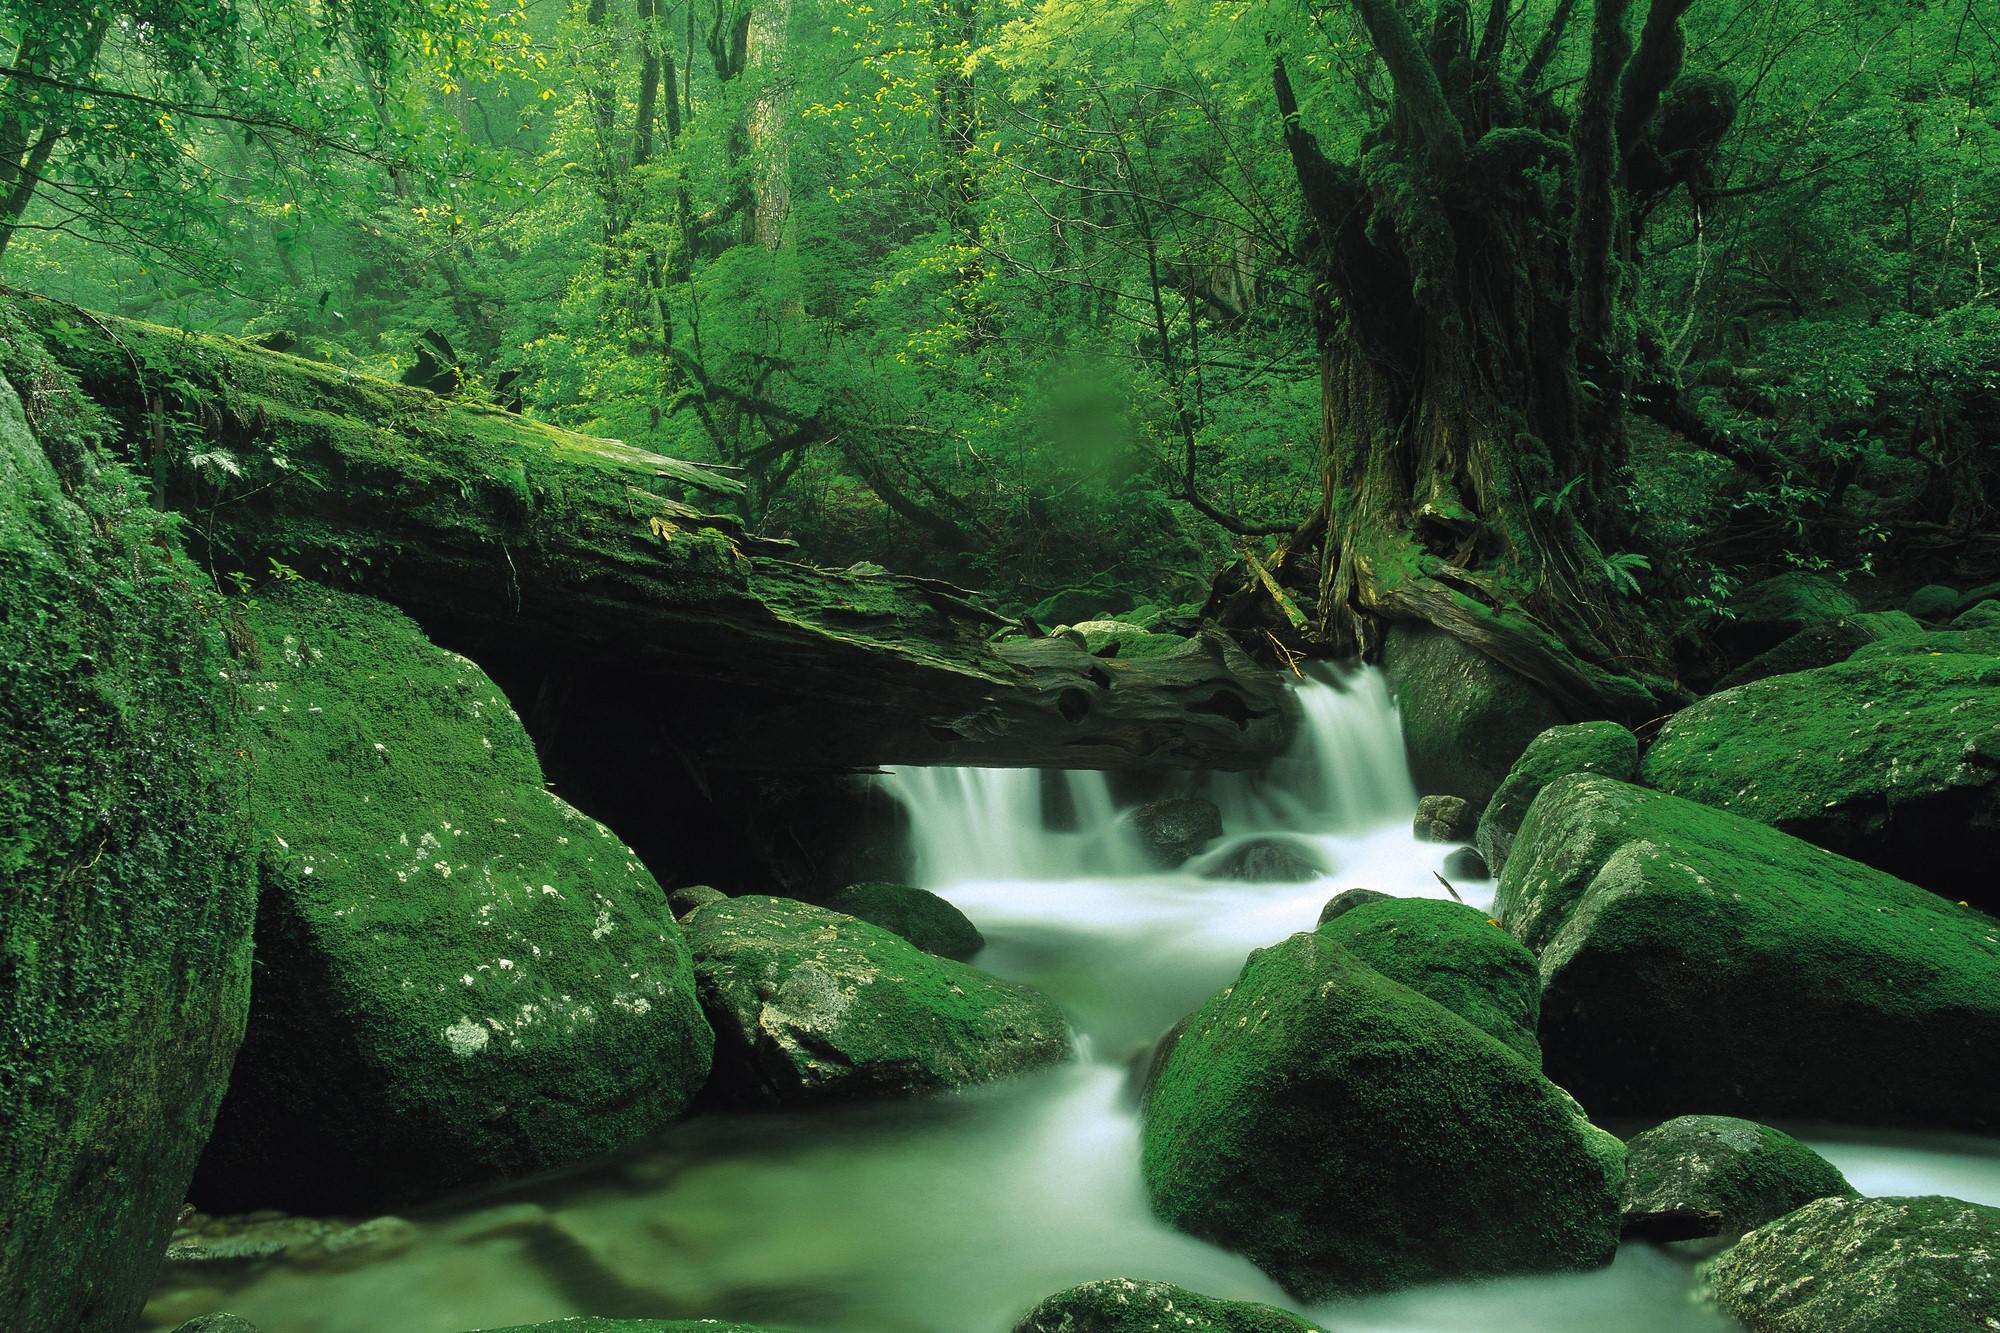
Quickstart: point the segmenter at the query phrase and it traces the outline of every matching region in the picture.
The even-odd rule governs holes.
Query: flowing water
[[[1311,925],[1332,893],[1357,884],[1403,895],[1439,896],[1443,848],[1416,843],[1409,832],[1415,802],[1393,710],[1379,676],[1365,673],[1301,685],[1305,726],[1295,750],[1258,777],[1212,777],[1205,791],[1225,811],[1226,839],[1182,872],[1151,872],[1102,774],[962,769],[904,770],[884,779],[911,810],[921,882],[958,904],[988,937],[980,967],[1042,988],[1067,1008],[1082,1055],[1070,1065],[954,1097],[803,1112],[696,1116],[622,1158],[441,1205],[340,1256],[171,1273],[147,1312],[154,1328],[214,1309],[233,1309],[272,1333],[446,1333],[575,1315],[732,1318],[810,1333],[1003,1333],[1037,1299],[1079,1281],[1116,1276],[1170,1280],[1216,1296],[1288,1303],[1248,1262],[1168,1229],[1149,1216],[1141,1185],[1132,1069],[1162,1032],[1235,976],[1248,952]],[[1697,1301],[1690,1260],[1651,1246],[1626,1246],[1613,1266],[1593,1273],[1440,1285],[1311,1311],[1327,1328],[1354,1332],[1689,1333],[1726,1327]],[[1890,1135],[1795,1127],[1868,1194],[1940,1192],[2000,1205],[2000,1142],[1943,1135]],[[1283,838],[1325,871],[1309,883],[1248,884],[1204,877],[1247,839]],[[1491,884],[1459,884],[1468,902],[1489,905]]]

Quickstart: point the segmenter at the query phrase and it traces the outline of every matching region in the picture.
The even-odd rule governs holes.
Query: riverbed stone
[[[782,898],[747,895],[705,907],[687,921],[700,995],[718,1038],[713,1090],[719,1099],[740,1104],[801,1104],[874,1096],[926,1093],[987,1082],[1062,1060],[1070,1052],[1066,1021],[1052,1001],[1028,987],[1006,982],[967,965],[927,954],[888,930],[837,912]]]
[[[260,1333],[259,1328],[247,1319],[228,1312],[219,1312],[197,1317],[180,1324],[173,1333]]]
[[[504,695],[473,662],[435,647],[405,615],[369,599],[297,582],[262,594],[241,613],[254,658],[245,669],[246,747],[253,770],[251,812],[262,838],[257,969],[248,1034],[193,1191],[205,1210],[360,1211],[600,1156],[653,1132],[685,1108],[706,1077],[712,1040],[696,1001],[689,953],[659,885],[618,838],[544,789],[532,745]]]
[[[1836,1166],[1786,1133],[1755,1122],[1727,1116],[1687,1115],[1669,1121],[1628,1139],[1622,1205],[1624,1234],[1628,1237],[1668,1242],[1721,1237],[1732,1239],[1821,1197],[1851,1197],[1856,1194]]]
[[[1084,1283],[1048,1297],[1020,1319],[1011,1333],[1153,1333],[1157,1330],[1174,1330],[1178,1333],[1320,1333],[1319,1326],[1267,1304],[1218,1300],[1166,1282],[1113,1279]]]
[[[1323,930],[1299,934],[1252,955],[1238,979],[1195,1013],[1169,1055],[1144,1107],[1142,1173],[1156,1214],[1189,1233],[1243,1253],[1301,1301],[1390,1289],[1434,1279],[1597,1266],[1609,1262],[1617,1246],[1622,1144],[1588,1122],[1578,1105],[1518,1053],[1430,998],[1381,974]]]
[[[1361,904],[1317,928],[1383,975],[1434,1000],[1538,1066],[1542,1058],[1536,1035],[1541,985],[1534,955],[1485,913],[1460,903],[1418,898],[1391,898]]]
[[[1856,1122],[1981,1129],[2000,1124],[2000,1105],[1992,1098],[1993,1053],[2000,1048],[2000,921],[1741,816],[1595,775],[1571,775],[1546,788],[1530,810],[1496,894],[1498,917],[1537,954],[1543,986],[1540,1036],[1548,1072],[1595,1113],[1675,1113],[1694,1107],[1755,1117],[1812,1117]]]
[[[1823,1198],[1753,1231],[1709,1264],[1705,1276],[1718,1305],[1752,1333],[1992,1333],[2000,1318],[2000,1209],[1941,1196],[1869,1199]]]
[[[2000,885],[1992,871],[2000,856],[2000,656],[1957,654],[1888,657],[1770,678],[1710,697],[1671,717],[1641,762],[1641,779],[1650,786],[1752,818],[1958,900],[2000,907]]]
[[[228,609],[207,576],[179,553],[176,530],[126,468],[97,456],[73,391],[44,367],[34,366],[36,428],[7,379],[0,379],[0,1033],[0,1329],[108,1333],[129,1329],[146,1297],[228,1077],[248,1011],[255,879],[232,729],[234,664],[224,643]],[[31,341],[0,325],[0,366],[18,377]]]
[[[1629,729],[1609,721],[1595,721],[1551,728],[1535,737],[1509,772],[1479,818],[1475,841],[1493,873],[1503,870],[1522,820],[1542,789],[1559,777],[1580,772],[1598,773],[1624,781],[1635,776],[1640,758],[1637,738]]]
[[[1456,843],[1470,841],[1477,826],[1479,812],[1463,797],[1442,795],[1424,797],[1419,800],[1413,824],[1413,835],[1420,841],[1436,843]]]
[[[1327,874],[1327,868],[1315,853],[1290,840],[1278,837],[1255,838],[1239,844],[1202,872],[1205,878],[1255,883],[1307,883]]]
[[[703,1319],[682,1320],[618,1319],[595,1317],[573,1317],[532,1324],[480,1331],[474,1333],[783,1333],[785,1331],[762,1325],[752,1325],[728,1321]]]
[[[1399,622],[1388,627],[1381,663],[1400,713],[1412,776],[1419,791],[1462,797],[1474,808],[1484,807],[1528,744],[1541,732],[1566,720],[1555,703],[1530,682],[1447,632],[1426,624]]]
[[[849,885],[827,900],[825,907],[878,926],[911,942],[926,953],[962,962],[970,960],[986,945],[983,936],[962,912],[937,894],[901,884],[873,882]]]
[[[1221,814],[1214,802],[1198,797],[1167,797],[1140,805],[1127,816],[1148,858],[1161,869],[1176,869],[1209,846],[1223,831]]]

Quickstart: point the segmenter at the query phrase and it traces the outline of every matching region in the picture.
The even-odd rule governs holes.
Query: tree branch
[[[1686,46],[1678,24],[1693,0],[1652,0],[1635,55],[1624,70],[1617,122],[1618,139],[1622,151],[1629,153],[1660,104],[1661,96],[1681,71]]]
[[[1426,56],[1396,0],[1350,0],[1369,34],[1373,47],[1388,70],[1398,98],[1416,128],[1436,168],[1455,166],[1466,150],[1465,130],[1448,104],[1436,68]]]

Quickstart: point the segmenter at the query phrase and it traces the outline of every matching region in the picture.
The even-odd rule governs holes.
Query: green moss
[[[1393,898],[1365,903],[1339,914],[1318,928],[1383,975],[1434,1000],[1539,1066],[1541,1054],[1535,1037],[1541,989],[1534,956],[1486,914],[1461,904],[1438,900]]]
[[[1017,1322],[1012,1333],[1149,1333],[1168,1328],[1184,1333],[1318,1333],[1317,1326],[1287,1312],[1265,1304],[1217,1300],[1175,1285],[1160,1282],[1113,1279],[1085,1283],[1048,1297]]]
[[[1628,1140],[1622,1203],[1625,1234],[1667,1241],[1722,1236],[1731,1239],[1823,1196],[1851,1197],[1856,1193],[1834,1165],[1789,1135],[1769,1126],[1731,1117],[1691,1115],[1670,1120]]]
[[[1622,1145],[1587,1122],[1574,1102],[1522,1057],[1436,1002],[1368,967],[1328,935],[1315,931],[1253,954],[1240,977],[1193,1016],[1165,1061],[1147,1101],[1142,1136],[1144,1178],[1156,1213],[1181,1229],[1244,1253],[1300,1299],[1391,1288],[1437,1278],[1592,1266],[1610,1261],[1617,1242],[1616,1187],[1622,1172]]]
[[[242,674],[253,815],[263,836],[258,971],[250,1032],[196,1189],[205,1206],[366,1207],[593,1157],[648,1134],[684,1108],[707,1074],[710,1037],[696,1006],[689,953],[657,883],[610,831],[546,793],[530,742],[504,696],[472,662],[433,647],[405,616],[370,600],[301,583],[261,596],[242,613],[257,652]]]
[[[849,885],[827,901],[825,907],[891,931],[929,954],[966,962],[984,947],[985,939],[961,911],[934,893],[904,885],[874,882]]]
[[[1512,767],[1479,818],[1475,842],[1495,874],[1503,870],[1520,826],[1535,798],[1552,780],[1572,773],[1593,772],[1623,780],[1632,778],[1638,768],[1638,741],[1631,731],[1616,723],[1598,721],[1551,728],[1535,738]]]
[[[1649,785],[1771,825],[1953,897],[1979,900],[2000,847],[2000,657],[1969,655],[1883,657],[1766,679],[1706,699],[1669,719],[1648,751],[1639,771]]]
[[[1710,1264],[1705,1275],[1717,1303],[1752,1333],[1825,1333],[1830,1330],[1879,1330],[1883,1333],[1989,1333],[2000,1313],[2000,1264],[1994,1263],[1994,1238],[2000,1235],[2000,1209],[1939,1196],[1858,1200],[1824,1198],[1749,1234]]]
[[[1547,1070],[1596,1112],[1680,1112],[1691,1106],[1763,1117],[1788,1115],[1870,1122],[1990,1127],[1997,1112],[1990,1095],[1992,1050],[2000,1049],[2000,922],[1740,816],[1594,775],[1572,775],[1547,787],[1530,810],[1498,888],[1496,907],[1507,927],[1538,953],[1544,986],[1540,1032]]]
[[[746,1103],[798,1103],[934,1091],[994,1080],[1064,1059],[1070,1048],[1061,1010],[1039,993],[956,962],[928,955],[893,933],[849,916],[788,899],[750,895],[707,904],[686,919],[701,996],[717,1037],[715,1088],[721,1096]]]
[[[39,353],[28,333],[0,315],[0,647],[0,1030],[0,1124],[0,1325],[10,1329],[121,1330],[129,1327],[150,1285],[241,1038],[248,995],[254,882],[239,808],[244,774],[231,755],[232,709],[220,599],[178,550],[174,523],[149,509],[137,480],[96,454],[91,414],[77,410],[74,386]],[[10,380],[23,386],[36,419],[33,432]]]

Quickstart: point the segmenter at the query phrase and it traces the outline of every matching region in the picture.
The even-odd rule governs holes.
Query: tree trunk
[[[1621,594],[1613,557],[1624,553],[1631,529],[1619,497],[1627,465],[1622,424],[1630,369],[1639,353],[1621,305],[1630,240],[1624,163],[1679,68],[1677,21],[1687,0],[1655,0],[1636,55],[1624,27],[1628,0],[1598,0],[1591,66],[1573,114],[1495,84],[1507,30],[1486,33],[1474,62],[1466,4],[1441,4],[1426,43],[1388,0],[1353,0],[1397,91],[1394,109],[1357,165],[1335,164],[1304,127],[1282,62],[1274,69],[1277,99],[1309,223],[1322,368],[1323,497],[1317,635],[1326,650],[1376,652],[1386,621],[1422,619],[1462,638],[1542,686],[1576,716],[1648,716],[1675,693],[1661,643],[1639,607]]]

